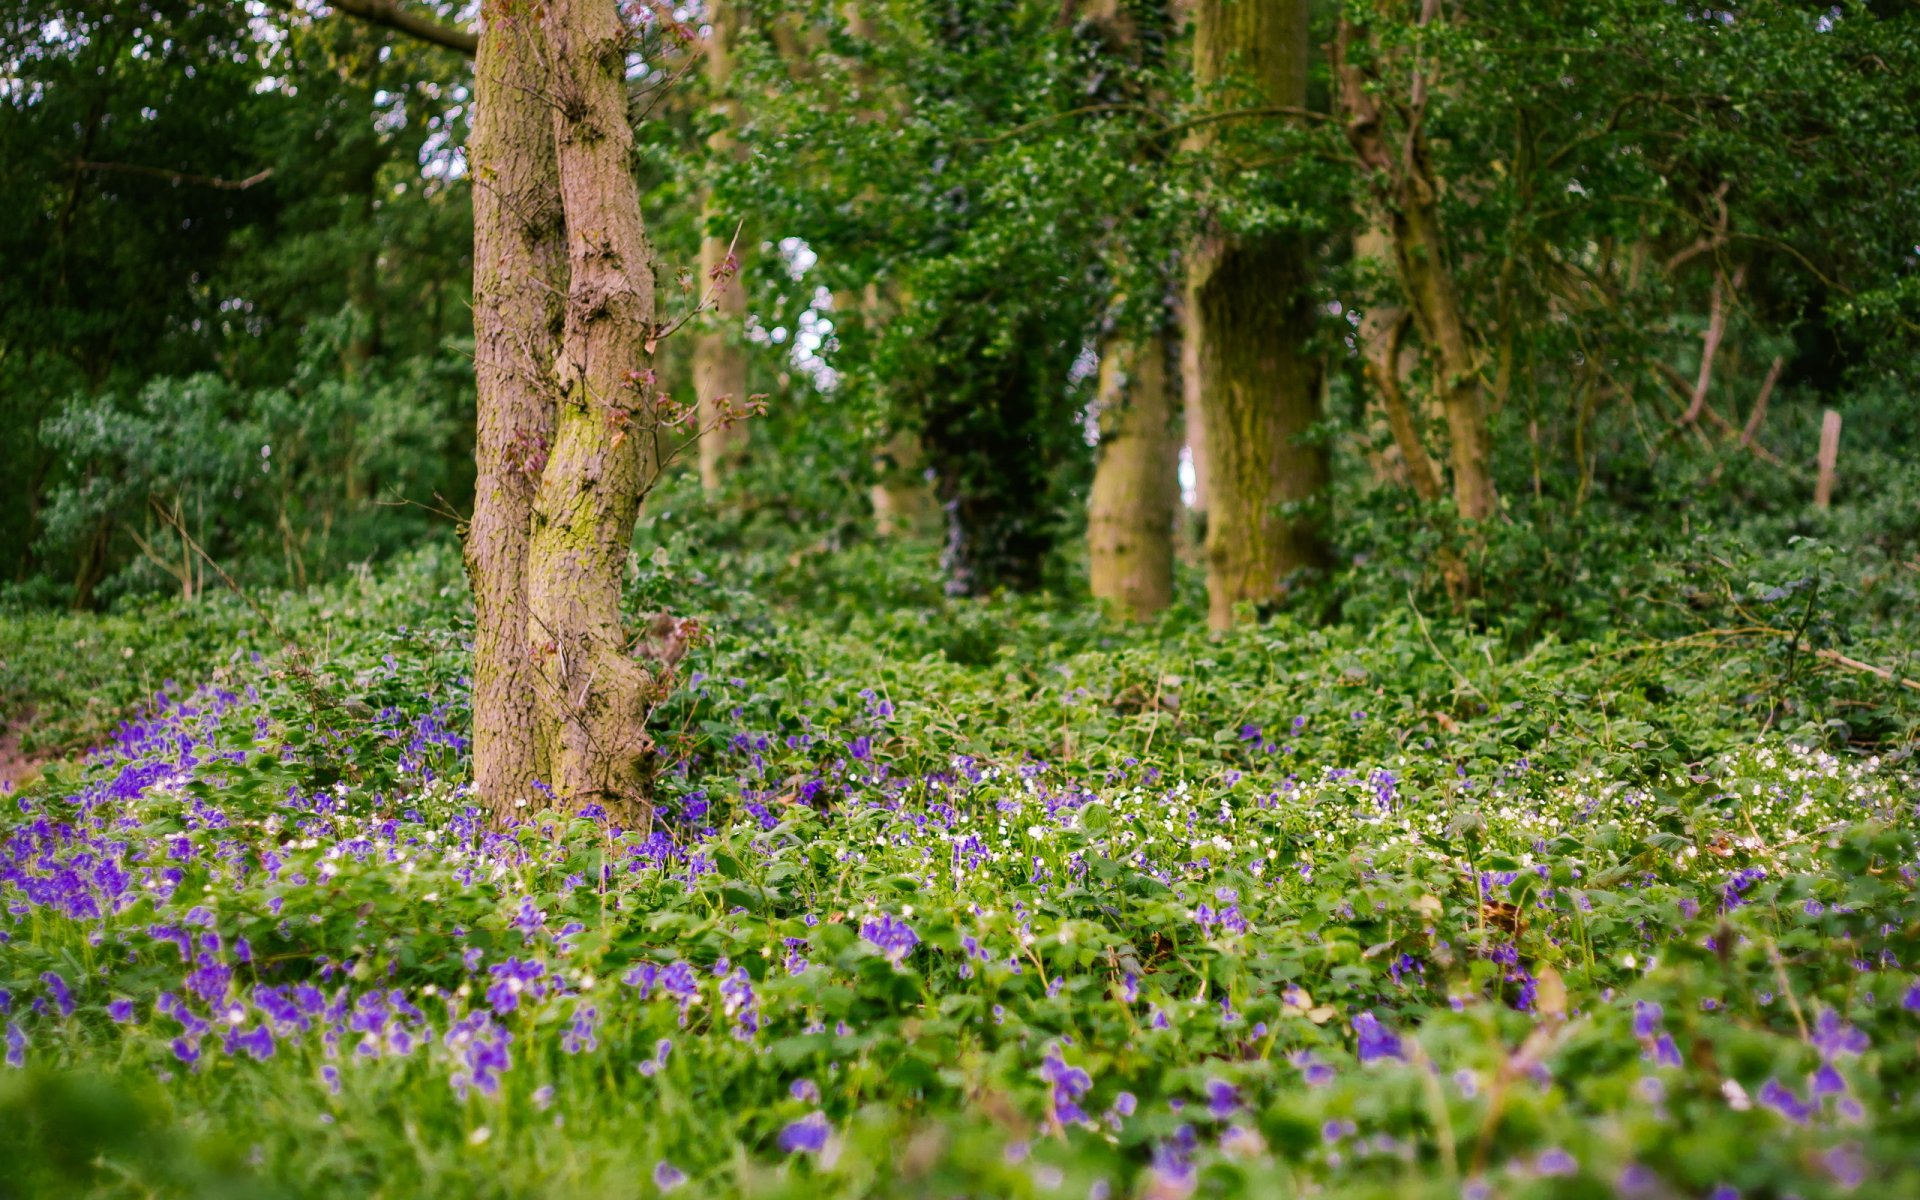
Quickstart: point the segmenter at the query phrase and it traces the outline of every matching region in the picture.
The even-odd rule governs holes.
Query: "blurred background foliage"
[[[744,465],[713,495],[671,478],[648,516],[656,541],[685,532],[719,560],[878,545],[867,494],[897,466],[875,451],[902,430],[917,439],[931,503],[906,547],[836,561],[939,561],[935,587],[958,595],[1043,591],[1069,607],[1083,600],[1095,353],[1101,337],[1165,320],[1182,251],[1200,231],[1290,229],[1310,239],[1334,483],[1323,503],[1336,566],[1292,602],[1301,617],[1371,623],[1411,601],[1427,612],[1457,606],[1512,645],[1599,636],[1621,624],[1671,634],[1729,614],[1738,555],[1799,563],[1798,536],[1835,548],[1818,605],[1889,634],[1910,627],[1920,529],[1915,449],[1920,200],[1920,23],[1907,5],[1763,3],[1722,10],[1650,0],[1448,5],[1444,22],[1388,2],[1314,3],[1311,110],[1333,110],[1332,40],[1345,21],[1351,60],[1389,96],[1415,60],[1434,83],[1424,131],[1459,288],[1483,353],[1500,516],[1470,538],[1413,493],[1362,369],[1362,319],[1392,302],[1380,270],[1355,249],[1376,218],[1339,121],[1244,107],[1232,88],[1195,95],[1185,9],[1133,0],[1113,10],[1026,0],[757,1],[740,7],[729,108],[699,67],[704,12],[686,8],[633,71],[639,171],[672,314],[698,305],[700,236],[738,239],[751,391],[773,398]],[[471,496],[470,215],[464,160],[470,63],[461,55],[315,5],[147,0],[9,0],[4,18],[0,262],[0,603],[100,609],[242,587],[305,587],[456,531]],[[1834,507],[1811,505],[1820,414],[1832,408],[1845,425]],[[663,388],[691,393],[689,337],[661,343]],[[1175,620],[1198,589],[1197,512],[1188,519]],[[1423,425],[1441,381],[1423,358],[1405,373]],[[1464,559],[1473,586],[1450,596],[1441,563]],[[455,26],[474,14],[444,2],[411,9]],[[889,580],[837,579],[847,595],[880,594]],[[1716,311],[1723,326],[1711,371],[1699,360]],[[1686,421],[1687,389],[1705,375],[1703,411]],[[724,122],[739,152],[704,151]]]

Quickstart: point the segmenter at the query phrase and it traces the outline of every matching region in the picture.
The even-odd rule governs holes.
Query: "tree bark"
[[[1491,472],[1490,436],[1479,359],[1451,269],[1438,203],[1440,191],[1420,124],[1426,102],[1426,84],[1416,68],[1410,90],[1408,127],[1403,143],[1390,146],[1379,106],[1348,54],[1358,31],[1343,19],[1335,41],[1336,70],[1348,141],[1371,175],[1375,194],[1384,212],[1400,285],[1420,336],[1435,361],[1437,392],[1448,430],[1454,505],[1464,521],[1481,521],[1493,516],[1497,503]]]
[[[478,798],[499,821],[535,800],[534,784],[546,780],[549,765],[536,736],[535,668],[528,649],[526,576],[534,495],[553,437],[556,392],[552,374],[563,316],[565,245],[552,127],[545,103],[544,45],[536,17],[520,0],[490,0],[484,8],[476,67],[474,121],[468,147],[475,228],[473,297],[477,399],[475,504],[466,540],[466,562],[475,605],[474,666],[472,685],[474,782]]]
[[[719,288],[694,347],[694,380],[699,412],[699,467],[703,490],[716,493],[745,456],[749,427],[739,418],[747,399],[748,363],[745,339],[746,296],[739,269],[742,250],[730,230],[716,232],[726,220],[709,187],[702,197],[701,287]],[[707,74],[717,126],[706,142],[713,162],[734,156],[737,107],[730,94],[733,54],[739,18],[735,0],[711,0]]]
[[[553,444],[536,494],[528,563],[528,630],[538,668],[538,742],[549,763],[556,802],[568,808],[599,802],[621,820],[640,825],[651,818],[646,783],[654,749],[644,724],[665,680],[634,660],[621,624],[620,600],[639,504],[658,471],[657,423],[646,373],[654,333],[655,266],[641,217],[624,83],[627,40],[613,0],[548,0],[543,21],[552,66],[548,97],[567,238],[569,281],[561,346],[555,369],[559,400]]]
[[[1097,464],[1090,495],[1088,536],[1091,594],[1129,620],[1144,620],[1171,604],[1175,518],[1178,508],[1178,424],[1168,360],[1171,350],[1166,333],[1158,331],[1144,337],[1111,336],[1102,351],[1096,400],[1100,432]]]
[[[1088,513],[1089,582],[1092,595],[1128,620],[1145,620],[1171,604],[1175,519],[1179,508],[1178,457],[1181,434],[1169,356],[1173,352],[1165,294],[1169,288],[1158,272],[1150,328],[1116,326],[1102,339],[1095,405],[1099,436]],[[1087,95],[1116,102],[1144,103],[1158,98],[1131,81],[1130,72],[1115,67],[1139,67],[1152,59],[1141,38],[1141,20],[1156,26],[1161,15],[1145,3],[1127,4],[1117,0],[1089,0],[1081,12],[1094,41],[1096,72]],[[1113,253],[1115,277],[1125,277],[1125,248]],[[1112,301],[1116,316],[1124,315],[1125,297],[1117,294]],[[1103,82],[1110,75],[1123,81],[1117,88]]]
[[[1380,401],[1407,483],[1424,503],[1436,501],[1444,494],[1444,482],[1438,467],[1429,454],[1405,386],[1411,365],[1403,340],[1411,315],[1401,306],[1368,303],[1356,332],[1366,375]],[[1388,259],[1391,254],[1390,240],[1384,231],[1375,227],[1354,238],[1354,258],[1362,263]]]
[[[1208,455],[1207,539],[1209,618],[1214,629],[1229,627],[1241,602],[1265,605],[1282,597],[1292,574],[1324,565],[1327,554],[1315,521],[1281,514],[1281,505],[1315,498],[1324,488],[1330,474],[1325,450],[1302,439],[1320,417],[1320,362],[1305,349],[1314,316],[1304,287],[1307,271],[1305,247],[1295,235],[1246,236],[1217,234],[1201,238],[1189,258],[1188,301],[1197,342],[1201,416]],[[1258,102],[1299,107],[1306,105],[1308,37],[1305,0],[1201,0],[1196,6],[1195,79],[1202,93],[1233,77],[1247,78],[1259,89]]]

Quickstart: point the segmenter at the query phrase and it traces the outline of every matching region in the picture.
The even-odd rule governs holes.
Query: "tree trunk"
[[[565,246],[552,128],[545,101],[544,49],[537,21],[515,0],[490,0],[483,10],[475,77],[474,123],[468,147],[475,228],[473,301],[477,398],[476,487],[473,518],[466,539],[466,563],[474,597],[473,754],[476,795],[500,821],[535,799],[534,784],[547,778],[548,763],[536,735],[535,668],[529,652],[526,575],[534,493],[553,438],[555,389],[552,374],[563,314]]]
[[[924,452],[919,438],[912,430],[898,429],[893,432],[875,455],[875,467],[878,479],[871,488],[870,499],[874,510],[877,535],[886,538],[910,533],[923,524],[932,507],[932,499],[924,478]]]
[[[639,504],[659,469],[653,396],[644,379],[654,333],[654,265],[640,213],[624,80],[627,40],[613,0],[548,0],[543,22],[552,68],[549,102],[567,238],[569,277],[561,350],[555,366],[559,398],[553,445],[537,490],[528,562],[528,632],[538,669],[538,732],[557,802],[566,808],[601,802],[620,820],[638,824],[651,819],[645,780],[654,750],[644,724],[657,695],[656,676],[632,657],[621,622],[620,600]]]
[[[1280,505],[1314,498],[1324,489],[1329,472],[1325,449],[1302,441],[1320,415],[1320,362],[1305,349],[1314,318],[1304,286],[1307,269],[1304,244],[1294,235],[1213,235],[1200,240],[1189,260],[1188,295],[1197,342],[1201,414],[1208,457],[1207,544],[1210,625],[1217,629],[1231,625],[1239,602],[1265,604],[1280,598],[1294,572],[1324,565],[1326,553],[1315,521],[1281,514]],[[1201,0],[1196,6],[1195,78],[1202,92],[1232,77],[1250,78],[1267,104],[1305,107],[1307,83],[1307,6],[1304,0]]]
[[[1091,593],[1130,620],[1143,620],[1171,604],[1174,524],[1178,506],[1178,428],[1167,359],[1172,350],[1163,331],[1141,338],[1111,337],[1102,351],[1096,403],[1100,430],[1098,457],[1089,503],[1088,536]]]
[[[716,232],[726,220],[709,188],[703,196],[700,288],[718,288],[694,347],[694,380],[699,412],[699,467],[703,490],[716,493],[744,458],[749,427],[739,417],[747,400],[748,364],[745,339],[746,298],[739,268],[740,247],[735,241],[732,228]],[[708,47],[707,79],[717,124],[707,143],[713,162],[725,161],[735,154],[736,106],[730,95],[733,52],[739,17],[734,0],[709,0],[711,32]]]
[[[1343,19],[1335,41],[1336,69],[1348,140],[1369,171],[1385,217],[1401,288],[1422,340],[1433,357],[1438,397],[1447,426],[1455,508],[1464,521],[1489,519],[1497,507],[1491,472],[1490,436],[1479,359],[1453,277],[1438,206],[1440,189],[1420,126],[1427,94],[1425,81],[1416,67],[1407,105],[1412,114],[1403,144],[1389,144],[1381,110],[1359,69],[1349,63],[1349,50],[1359,31]]]
[[[1496,503],[1491,471],[1490,438],[1479,363],[1447,262],[1430,181],[1422,181],[1394,222],[1396,257],[1411,298],[1416,321],[1426,342],[1436,351],[1441,405],[1447,422],[1455,507],[1463,521],[1484,521],[1493,515]]]
[[[1355,333],[1365,366],[1365,374],[1381,404],[1408,485],[1423,502],[1432,503],[1443,495],[1444,485],[1438,466],[1429,454],[1405,386],[1412,366],[1403,344],[1406,327],[1411,318],[1404,308],[1392,305],[1368,303]],[[1386,259],[1392,253],[1387,234],[1381,229],[1370,229],[1354,239],[1355,259],[1364,262]]]
[[[1128,620],[1145,620],[1171,604],[1175,519],[1179,509],[1178,460],[1180,433],[1169,357],[1174,349],[1167,330],[1166,280],[1156,271],[1155,304],[1147,313],[1150,329],[1118,327],[1102,337],[1095,403],[1099,437],[1088,511],[1089,578],[1092,595]],[[1088,0],[1082,11],[1087,30],[1094,35],[1094,77],[1088,81],[1088,96],[1105,101],[1143,103],[1161,99],[1132,82],[1132,71],[1158,59],[1157,49],[1143,45],[1141,22],[1158,28],[1167,14],[1159,6],[1115,0]],[[1125,278],[1125,249],[1113,252],[1115,278]],[[1126,298],[1116,294],[1112,301],[1116,317],[1125,316]]]

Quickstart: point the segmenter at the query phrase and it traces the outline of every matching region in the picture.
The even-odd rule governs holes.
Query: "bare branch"
[[[329,7],[368,23],[397,31],[416,39],[472,57],[477,53],[478,39],[477,34],[442,24],[432,19],[402,8],[396,0],[326,0]]]
[[[269,167],[243,179],[234,180],[201,175],[169,169],[130,164],[76,160],[75,168],[82,171],[124,174],[166,180],[176,187],[183,184],[229,191],[244,191],[266,181],[274,175],[274,168]]]

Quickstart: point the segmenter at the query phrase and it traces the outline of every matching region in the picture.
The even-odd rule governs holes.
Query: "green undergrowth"
[[[707,632],[658,722],[664,755],[656,829],[616,831],[591,812],[489,833],[464,794],[467,612],[454,553],[429,547],[378,576],[254,609],[229,601],[9,624],[7,682],[51,723],[41,745],[101,744],[101,755],[55,763],[7,807],[0,870],[10,1070],[0,1070],[0,1194],[420,1196],[872,1195],[1795,1196],[1913,1193],[1916,962],[1914,691],[1900,623],[1860,604],[1848,559],[1807,541],[1638,566],[1617,629],[1518,642],[1485,599],[1478,618],[1382,599],[1367,621],[1311,625],[1289,614],[1216,638],[1194,627],[1191,604],[1142,630],[1120,627],[1068,598],[945,599],[931,548],[688,522],[641,560],[631,606],[701,616]],[[110,734],[106,721],[174,682],[145,720]]]

